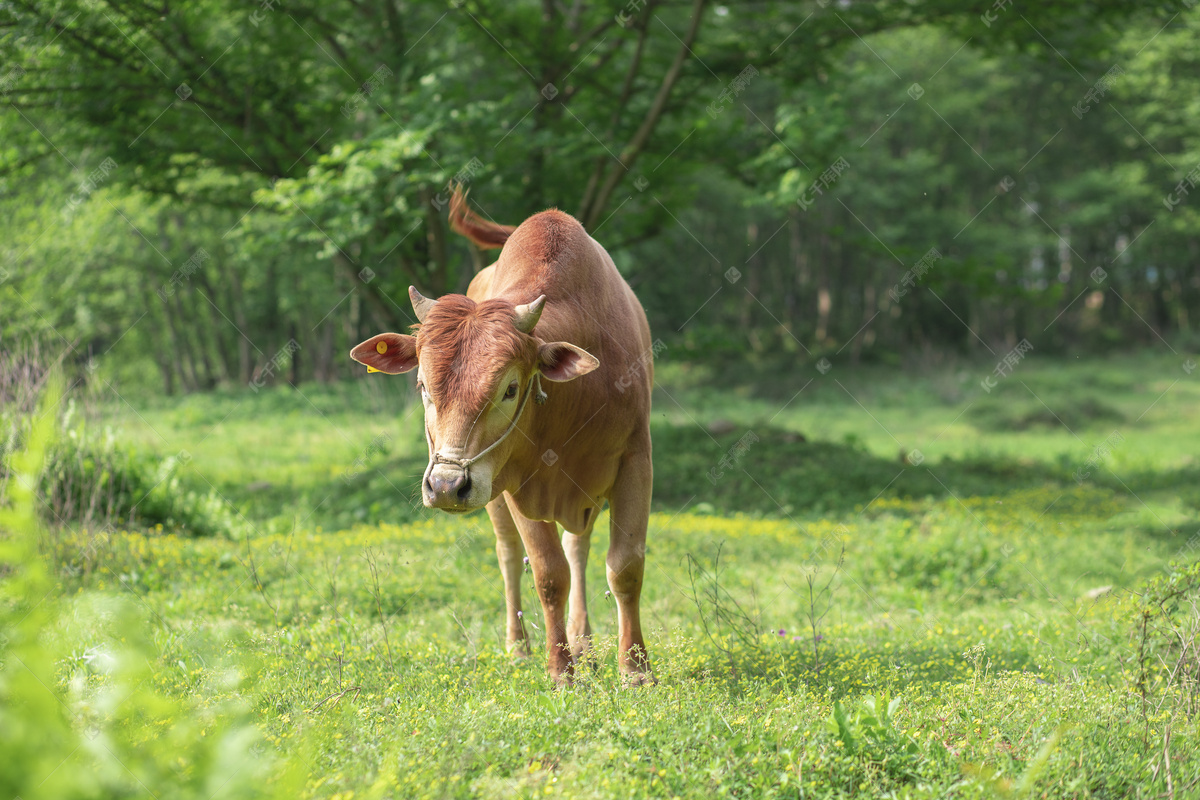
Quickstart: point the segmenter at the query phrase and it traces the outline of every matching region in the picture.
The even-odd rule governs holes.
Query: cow
[[[528,655],[519,584],[527,557],[544,614],[549,675],[557,685],[567,685],[591,643],[585,574],[593,525],[606,500],[610,509],[610,543],[606,559],[607,581],[618,610],[618,668],[625,684],[654,683],[640,621],[640,603],[652,485],[650,413],[653,372],[650,329],[642,306],[604,248],[571,215],[555,209],[539,212],[515,227],[490,222],[471,209],[461,189],[456,189],[450,201],[450,226],[482,249],[502,248],[496,261],[474,276],[465,295],[448,294],[434,300],[408,288],[417,321],[412,334],[381,333],[352,348],[351,357],[372,371],[398,375],[414,369],[424,411],[429,458],[420,489],[425,507],[458,514],[485,507],[494,529],[506,603],[506,648],[516,655]]]

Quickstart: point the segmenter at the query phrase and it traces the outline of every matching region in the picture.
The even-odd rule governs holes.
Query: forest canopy
[[[686,357],[891,358],[912,348],[1003,353],[1027,338],[1044,351],[1194,337],[1189,311],[1200,307],[1198,199],[1188,195],[1200,180],[1200,11],[1188,3],[1076,2],[661,2],[299,2],[15,0],[0,9],[0,200],[4,230],[0,280],[0,343],[60,351],[74,370],[174,392],[277,381],[332,380],[352,374],[347,349],[373,333],[413,323],[405,291],[410,282],[430,296],[459,291],[496,254],[475,250],[447,228],[447,198],[457,182],[483,216],[509,225],[551,205],[571,212],[608,249],[646,306],[656,338]]]

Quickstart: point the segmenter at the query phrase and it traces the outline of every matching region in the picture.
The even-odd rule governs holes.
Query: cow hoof
[[[529,647],[526,641],[521,640],[514,642],[510,642],[506,644],[506,650],[511,659],[515,661],[523,660],[530,657]]]
[[[621,674],[622,685],[626,687],[631,687],[651,686],[657,684],[657,679],[651,671],[648,670],[644,672],[625,672]]]

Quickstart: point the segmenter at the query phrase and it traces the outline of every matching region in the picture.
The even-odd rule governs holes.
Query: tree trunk
[[[648,112],[631,140],[622,151],[618,160],[622,169],[609,172],[592,202],[585,211],[580,221],[589,230],[599,221],[617,185],[631,169],[636,160],[643,150],[659,121],[681,71],[684,60],[691,54],[691,47],[695,41],[703,14],[705,0],[694,0],[689,28],[681,42],[681,46],[663,79]]]
[[[399,330],[409,322],[402,318],[396,308],[384,300],[372,282],[363,281],[361,273],[339,249],[333,256],[334,262],[340,272],[347,277],[356,290],[356,294],[360,293],[365,299],[373,320],[381,330]]]
[[[807,292],[811,282],[810,263],[802,232],[801,211],[793,204],[788,211],[789,247],[791,262],[794,273],[791,280],[785,283],[785,300],[787,319],[793,325],[793,330],[802,329],[802,295]]]
[[[746,274],[744,276],[744,291],[740,301],[739,323],[742,330],[749,331],[754,327],[754,308],[757,304],[755,298],[759,296],[760,273],[758,260],[756,253],[742,268]],[[754,222],[748,222],[745,231],[746,241],[749,248],[748,252],[754,253],[757,248],[758,228]],[[763,324],[767,325],[767,320],[763,319]]]
[[[301,377],[301,359],[300,354],[302,348],[299,347],[298,332],[296,324],[293,320],[289,325],[289,349],[291,350],[289,362],[289,374],[288,381],[291,386],[295,387],[300,383]]]
[[[222,381],[228,381],[232,372],[231,357],[231,349],[228,344],[228,337],[222,333],[231,325],[221,314],[217,306],[218,297],[204,269],[199,269],[196,274],[200,287],[207,298],[208,316],[212,329],[212,334],[217,352],[218,377]],[[231,331],[236,337],[237,331]]]
[[[334,320],[326,320],[319,328],[317,332],[317,342],[314,357],[314,377],[318,382],[325,383],[334,382],[336,375],[336,369],[334,365],[334,337],[336,326]]]
[[[163,299],[163,312],[171,343],[171,351],[174,363],[178,369],[181,383],[185,392],[192,392],[198,390],[198,385],[194,362],[183,338],[180,334],[177,322],[178,318],[176,306],[170,294]]]
[[[862,293],[862,320],[860,324],[862,331],[856,334],[851,351],[851,361],[855,364],[859,363],[862,350],[864,346],[868,346],[874,341],[874,331],[868,326],[875,313],[876,297],[876,290],[872,279],[865,282]]]
[[[248,324],[246,317],[240,276],[235,268],[230,266],[225,271],[228,281],[230,304],[234,320],[240,332],[236,339],[238,347],[238,377],[240,385],[245,386],[249,384],[252,379],[253,371],[253,364],[250,351],[251,345],[247,338]]]
[[[214,371],[209,353],[207,333],[204,329],[203,317],[193,309],[191,312],[182,315],[182,322],[185,331],[189,333],[187,337],[189,350],[198,358],[198,363],[203,369],[203,377],[200,383],[201,389],[209,391],[215,384]],[[191,294],[191,306],[199,305],[204,302],[202,297],[198,297],[200,289],[196,288]],[[186,309],[189,304],[184,303],[180,296],[180,304],[181,310]]]
[[[829,227],[826,213],[822,212],[823,222],[820,234],[819,262],[816,275],[817,289],[817,313],[816,328],[814,336],[817,344],[822,344],[827,340],[832,303],[829,282],[829,261],[831,257],[831,242],[828,232]]]
[[[152,337],[152,347],[163,378],[164,392],[169,396],[175,394],[176,359],[172,358],[174,348],[165,346],[160,333],[158,337]],[[153,309],[157,306],[161,307],[164,319],[168,317],[168,313],[156,296],[143,288],[143,303],[147,309]],[[170,328],[165,322],[157,328],[161,332],[164,327]],[[169,334],[170,341],[174,341],[173,334]]]
[[[429,262],[427,266],[430,277],[430,290],[436,298],[450,291],[453,284],[449,272],[445,223],[438,208],[432,202],[433,197],[431,188],[423,187],[420,192],[421,200],[426,209],[428,254]]]

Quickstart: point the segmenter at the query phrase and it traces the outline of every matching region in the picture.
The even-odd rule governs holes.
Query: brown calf
[[[410,297],[419,322],[415,335],[382,333],[353,348],[351,357],[372,369],[395,375],[417,368],[430,457],[421,488],[425,506],[460,513],[486,506],[497,536],[496,549],[505,586],[508,649],[523,654],[528,650],[521,618],[520,580],[527,552],[545,616],[550,675],[559,683],[569,683],[573,668],[590,644],[585,573],[593,524],[606,500],[610,505],[611,537],[607,560],[607,581],[618,607],[620,671],[631,684],[652,681],[639,615],[652,478],[649,420],[652,379],[650,332],[643,309],[607,253],[572,216],[554,209],[539,213],[514,228],[484,221],[467,207],[464,196],[456,191],[450,208],[453,228],[483,248],[503,247],[498,260],[474,277],[466,294],[427,299],[410,286]]]

